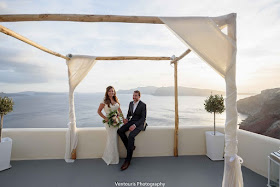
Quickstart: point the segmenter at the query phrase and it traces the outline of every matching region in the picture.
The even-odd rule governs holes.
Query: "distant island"
[[[5,97],[5,96],[9,97],[20,96],[33,96],[37,95],[35,96],[44,95],[64,95],[69,93],[67,92],[39,92],[31,91],[27,91],[25,92],[9,93],[0,92],[0,97]]]
[[[132,94],[134,90],[138,90],[143,94],[145,94],[157,96],[174,96],[174,87],[161,87],[147,86],[145,87],[139,87],[127,90],[118,90],[117,93],[120,94]],[[225,92],[223,91],[214,90],[210,89],[206,89],[192,88],[179,86],[178,89],[178,95],[181,96],[208,96],[212,93],[213,95],[217,94],[225,96]],[[26,92],[10,93],[6,93],[0,92],[0,96],[2,97],[6,96],[10,97],[17,96],[29,96],[50,95],[64,95],[69,93],[67,92],[42,92],[28,91],[24,91]],[[237,93],[240,95],[254,95],[254,93]],[[97,92],[94,94],[105,94],[102,92]]]
[[[238,100],[237,105],[238,112],[248,115],[248,118],[241,122],[239,128],[245,130],[275,138],[280,139],[280,88],[276,88],[272,89],[262,90],[261,94]]]
[[[157,96],[174,96],[174,87],[160,87],[148,86],[146,87],[138,87],[133,89],[125,90],[118,90],[117,93],[120,94],[129,94],[133,93],[134,90],[139,90],[141,93],[146,94]],[[209,96],[211,93],[214,94],[224,95],[225,97],[225,92],[221,91],[214,90],[208,89],[191,88],[187,87],[183,87],[179,86],[178,89],[178,95],[181,96]],[[239,93],[237,94],[244,95],[254,95],[251,93]]]

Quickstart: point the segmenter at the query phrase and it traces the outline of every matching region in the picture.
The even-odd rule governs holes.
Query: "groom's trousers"
[[[133,153],[135,138],[135,137],[142,131],[136,128],[132,131],[130,132],[128,138],[125,133],[126,132],[130,129],[128,128],[134,124],[134,122],[130,121],[124,125],[120,128],[119,128],[117,132],[122,140],[127,150],[127,156],[125,160],[127,161],[131,161]]]

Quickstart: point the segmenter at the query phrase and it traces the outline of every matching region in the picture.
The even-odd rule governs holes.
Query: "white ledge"
[[[49,159],[64,159],[65,147],[65,135],[68,128],[3,128],[3,137],[10,137],[13,141],[11,160],[26,160]],[[238,155],[242,157],[244,161],[243,165],[263,176],[267,176],[267,157],[271,152],[279,150],[280,140],[257,134],[242,130],[238,130]],[[136,138],[135,144],[137,148],[132,156],[136,157],[167,156],[173,156],[174,136],[174,126],[148,126],[146,131],[141,132]],[[94,158],[101,158],[106,144],[106,131],[104,127],[92,127],[90,128],[78,128],[78,136],[77,159]],[[178,151],[179,155],[206,155],[205,131],[213,131],[213,126],[179,126],[178,143]],[[120,157],[126,157],[126,150],[119,138],[119,147]],[[224,127],[218,125],[216,129],[220,132],[224,133]]]

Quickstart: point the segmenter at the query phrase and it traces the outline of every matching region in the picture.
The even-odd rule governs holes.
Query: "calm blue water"
[[[66,128],[68,121],[68,94],[59,94],[55,95],[19,96],[12,97],[14,101],[14,111],[8,114],[4,118],[4,128]],[[174,126],[174,97],[170,96],[155,96],[142,94],[141,100],[147,104],[147,123],[151,126]],[[90,93],[75,93],[75,106],[77,122],[77,127],[103,127],[102,118],[96,113],[100,102],[103,98],[104,94]],[[203,104],[206,97],[196,96],[179,96],[179,125],[213,125],[213,114],[208,113],[204,110],[204,106]],[[122,110],[125,116],[127,113],[129,103],[132,99],[132,94],[118,94]],[[225,124],[225,113],[216,115],[216,124]],[[246,116],[239,114],[239,122],[247,117]],[[249,96],[238,96],[239,99]]]

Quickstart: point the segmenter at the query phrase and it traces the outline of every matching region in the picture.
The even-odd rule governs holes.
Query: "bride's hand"
[[[109,121],[107,117],[106,116],[104,120],[107,122]]]

